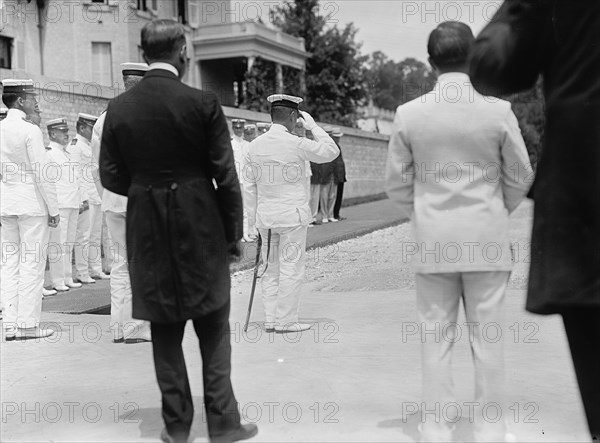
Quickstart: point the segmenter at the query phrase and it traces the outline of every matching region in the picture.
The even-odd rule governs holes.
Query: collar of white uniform
[[[49,147],[53,149],[57,149],[63,151],[61,152],[65,152],[66,145],[64,145],[64,146],[54,141],[50,141],[49,143]]]
[[[172,73],[178,77],[179,77],[179,73],[178,69],[174,66],[168,63],[160,62],[154,62],[154,63],[149,64],[148,71],[157,69],[161,69],[166,70]]]
[[[26,113],[21,110],[14,108],[12,108],[8,110],[7,115],[7,119],[8,117],[15,118],[19,118],[24,119],[27,117]]]
[[[239,137],[234,134],[233,136],[233,140],[239,143],[243,142],[244,140],[243,136]]]
[[[84,144],[89,146],[91,145],[91,141],[86,139],[83,135],[79,134],[77,134],[77,141],[80,142],[84,143]]]
[[[271,126],[270,130],[272,129],[276,131],[287,132],[289,133],[290,132],[284,125],[277,123],[273,123]]]
[[[459,72],[449,72],[440,75],[437,80],[437,83],[441,84],[454,83],[461,85],[465,85],[471,83],[469,75],[465,73]]]

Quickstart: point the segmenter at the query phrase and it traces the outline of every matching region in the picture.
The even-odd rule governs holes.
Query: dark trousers
[[[193,320],[194,329],[199,340],[203,366],[204,399],[209,434],[212,438],[228,431],[236,429],[240,426],[240,418],[230,379],[231,365],[231,353],[229,319],[230,305],[229,301],[224,307],[206,316]],[[192,425],[194,410],[183,350],[181,345],[186,322],[167,324],[151,323],[152,342],[156,375],[162,395],[162,415],[167,431],[177,441],[186,441]]]
[[[334,218],[339,219],[340,217],[340,211],[342,203],[343,196],[344,182],[339,182],[337,185],[337,192],[333,213]]]
[[[600,440],[600,308],[583,307],[568,309],[562,312],[565,329],[567,335],[580,392],[584,407],[589,428],[594,441]]]

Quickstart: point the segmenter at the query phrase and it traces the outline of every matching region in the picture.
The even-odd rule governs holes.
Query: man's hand
[[[89,209],[89,204],[87,200],[86,200],[82,202],[79,209],[79,214],[80,214],[85,211]]]
[[[304,127],[306,130],[310,130],[314,129],[317,125],[312,116],[308,113],[304,111],[299,111],[300,115],[303,120]]]
[[[54,216],[49,215],[48,218],[48,226],[52,228],[56,228],[59,224],[60,220],[60,215],[58,214]]]
[[[242,252],[241,249],[241,240],[240,240],[233,242],[229,243],[228,248],[228,261],[231,265],[231,263],[236,263],[240,261]]]

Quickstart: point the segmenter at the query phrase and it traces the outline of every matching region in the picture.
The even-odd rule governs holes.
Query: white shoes
[[[101,272],[98,274],[90,275],[91,278],[105,280],[103,279],[108,279],[111,277],[103,272]]]
[[[90,276],[86,276],[88,277],[78,278],[79,282],[80,282],[84,284],[93,284],[97,282],[92,278]]]
[[[70,288],[67,286],[63,284],[59,285],[54,285],[53,287],[56,291],[60,292],[64,292],[69,291]]]
[[[329,222],[329,219],[327,218],[323,218],[322,221],[323,225],[324,224]]]
[[[83,285],[81,283],[77,283],[75,282],[71,279],[72,280],[67,280],[65,283],[66,286],[70,288],[79,288]]]
[[[334,222],[334,223],[339,221],[338,219],[334,218],[329,218],[328,221],[330,222]]]
[[[293,323],[283,326],[284,327],[276,326],[275,329],[275,333],[281,334],[288,333],[296,333],[308,330],[314,325],[312,324],[301,323],[295,322],[297,323]]]
[[[42,288],[42,295],[43,297],[56,295],[57,293],[57,291],[53,289],[50,289]]]
[[[5,335],[6,341],[19,340],[24,340],[42,338],[51,336],[56,332],[51,329],[42,329],[38,327],[33,327],[31,328],[19,328],[12,334],[10,336],[8,331],[5,331]]]

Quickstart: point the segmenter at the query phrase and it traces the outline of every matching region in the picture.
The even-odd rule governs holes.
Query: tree
[[[400,105],[416,98],[432,90],[436,80],[436,75],[426,64],[413,58],[407,58],[399,63],[387,58],[381,51],[372,53],[367,64],[368,68],[366,78],[369,95],[375,105],[383,109],[394,110]]]
[[[355,41],[357,30],[351,22],[341,29],[336,26],[330,28],[326,27],[327,18],[319,15],[319,0],[293,0],[274,10],[272,20],[282,31],[295,36],[304,38],[306,50],[312,54],[306,63],[306,78],[305,109],[318,120],[350,126],[354,125],[356,118],[356,110],[358,103],[367,96],[363,86],[363,64],[367,58],[360,55],[360,44]],[[299,84],[298,80],[292,76],[292,84]]]

